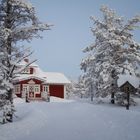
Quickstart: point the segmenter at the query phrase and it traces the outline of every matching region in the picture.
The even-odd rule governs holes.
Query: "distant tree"
[[[71,80],[71,83],[66,86],[66,98],[68,99],[72,97],[73,95],[73,86],[74,82],[75,81]]]
[[[95,42],[91,45],[83,50],[84,53],[87,53],[87,57],[82,60],[81,65],[81,69],[85,71],[85,76],[89,83],[87,88],[92,87],[90,86],[91,84],[93,89],[94,88],[96,92],[94,95],[98,97],[101,96],[101,97],[105,97],[109,95],[111,95],[111,102],[114,103],[114,98],[116,91],[118,91],[117,81],[118,79],[118,75],[126,70],[131,71],[131,69],[129,69],[128,65],[132,65],[134,69],[136,75],[138,75],[137,71],[138,67],[138,64],[140,64],[140,44],[137,43],[134,39],[133,35],[133,31],[137,26],[140,22],[140,16],[136,16],[130,20],[129,19],[126,23],[123,18],[118,16],[114,11],[105,6],[102,6],[100,10],[103,14],[103,20],[101,20],[91,17],[92,22],[93,20],[94,26],[91,30],[93,34],[95,37]],[[127,61],[128,63],[125,62]]]
[[[3,109],[3,123],[7,122],[8,121],[12,122],[13,118],[13,85],[12,81],[19,72],[20,74],[20,70],[17,70],[17,65],[25,58],[32,54],[24,47],[20,46],[20,42],[24,41],[28,41],[29,43],[34,37],[36,38],[40,38],[39,31],[49,30],[50,29],[50,25],[40,22],[35,13],[35,9],[34,8],[29,2],[22,0],[1,0],[0,3],[0,91],[1,97],[0,99],[1,103],[0,109]]]
[[[85,82],[82,76],[81,76],[77,79],[79,80],[71,80],[71,84],[68,85],[66,89],[67,94],[67,98],[76,98],[74,97],[78,98],[76,97],[80,98],[84,98],[89,96],[88,93],[90,92],[87,92],[85,86]]]
[[[74,90],[75,94],[77,94],[80,98],[84,98],[89,96],[87,95],[88,93],[86,90],[84,77],[80,76],[78,79],[78,80],[74,85]]]

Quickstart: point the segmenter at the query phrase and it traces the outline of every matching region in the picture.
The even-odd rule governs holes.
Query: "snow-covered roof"
[[[38,66],[34,61],[33,63],[29,62],[27,62],[23,60],[23,62],[22,60],[19,64],[19,66],[26,66],[28,63],[32,63],[28,66],[31,67],[38,67]]]
[[[33,73],[34,74],[20,74],[13,80],[16,81],[20,81],[33,78],[38,79],[42,81],[47,84],[47,83],[50,84],[69,84],[70,82],[65,76],[64,74],[55,72],[44,72],[40,69],[38,65],[34,63],[31,63],[33,64],[29,66],[34,68]],[[24,62],[24,61],[19,65],[26,65],[27,63],[28,62]]]
[[[33,74],[21,74],[17,75],[17,77],[13,80],[16,81],[20,81],[33,78],[41,80],[45,82],[46,82],[46,76],[44,72],[38,67],[36,67],[35,69],[34,67],[34,71]]]
[[[118,83],[118,87],[122,86],[124,83],[128,81],[128,82],[136,88],[138,88],[140,84],[140,79],[135,76],[127,74],[121,75],[123,74],[119,75],[119,78],[117,82]]]
[[[55,72],[45,72],[47,79],[47,83],[51,84],[55,83],[56,84],[70,84],[70,81],[66,78],[64,74]]]

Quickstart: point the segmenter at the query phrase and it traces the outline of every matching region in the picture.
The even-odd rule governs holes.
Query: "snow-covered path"
[[[95,105],[73,101],[69,102],[65,102],[58,101],[60,102],[53,102],[49,103],[43,102],[32,102],[28,104],[22,103],[16,104],[17,108],[17,114],[19,117],[15,119],[14,123],[4,125],[0,125],[0,140],[39,140],[98,140],[138,140],[140,137],[140,132],[139,134],[140,127],[139,122],[140,124],[140,114],[139,110],[135,109],[129,110],[129,111],[119,107],[112,107],[100,105]]]

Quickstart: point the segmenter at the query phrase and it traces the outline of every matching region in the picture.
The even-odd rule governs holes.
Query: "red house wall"
[[[35,79],[29,79],[27,80],[20,81],[20,82],[16,84],[20,84],[21,93],[22,91],[22,84],[28,84],[29,81],[32,80],[36,83],[34,84],[39,84],[40,86],[40,93],[35,95],[37,96],[35,97],[40,98],[41,97],[42,87],[41,83],[42,85],[42,81]],[[22,93],[18,94],[17,93],[18,98],[19,96],[20,98]]]
[[[59,98],[64,98],[64,85],[49,85],[49,88],[50,96],[61,97]]]

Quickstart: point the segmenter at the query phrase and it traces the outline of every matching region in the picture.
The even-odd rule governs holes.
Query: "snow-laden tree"
[[[80,98],[84,98],[90,96],[88,95],[89,91],[88,93],[85,86],[85,81],[81,75],[78,79],[79,80],[71,80],[71,82],[68,86],[67,84],[66,91],[67,98],[78,98],[76,97]]]
[[[83,98],[90,96],[88,95],[89,91],[88,93],[87,89],[85,85],[85,81],[86,82],[83,76],[80,76],[78,79],[78,81],[74,83],[73,90],[74,93],[78,95],[78,97]]]
[[[37,38],[41,37],[39,33],[40,33],[40,31],[48,30],[50,29],[50,25],[41,23],[36,15],[35,10],[35,9],[30,3],[25,0],[0,0],[0,95],[1,99],[0,97],[1,104],[0,108],[3,109],[4,114],[3,117],[3,123],[5,123],[8,119],[8,121],[12,121],[13,111],[13,85],[12,81],[15,76],[23,69],[17,70],[17,65],[25,58],[32,54],[28,52],[28,48],[21,46],[21,42],[27,41],[30,42],[34,37]]]
[[[129,72],[130,71],[128,65],[132,65],[133,69],[134,69],[135,75],[138,75],[137,70],[140,63],[140,44],[137,43],[134,39],[133,32],[139,24],[140,22],[140,16],[136,16],[126,22],[125,23],[124,18],[118,16],[115,12],[115,11],[110,9],[106,6],[102,6],[101,9],[100,9],[103,15],[103,19],[102,20],[91,17],[92,22],[93,21],[94,25],[95,26],[91,28],[91,30],[95,38],[95,40],[93,44],[83,50],[83,51],[88,54],[86,58],[82,60],[81,65],[81,69],[83,69],[85,73],[85,76],[88,82],[88,88],[92,87],[95,89],[91,91],[95,91],[97,92],[93,95],[104,97],[111,95],[112,99],[112,103],[114,103],[114,96],[118,89],[117,83],[118,75],[121,73],[125,72],[126,68]]]

